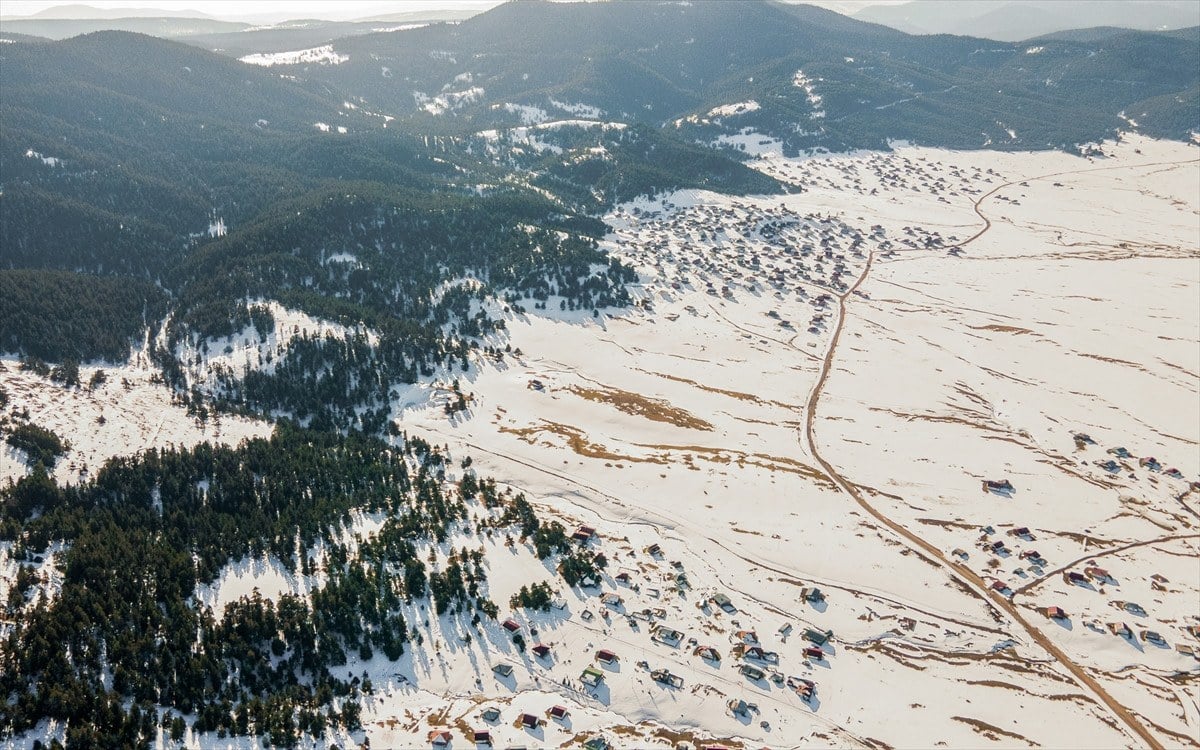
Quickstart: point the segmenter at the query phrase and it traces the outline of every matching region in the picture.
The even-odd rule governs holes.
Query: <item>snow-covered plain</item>
[[[539,623],[541,641],[554,644],[551,662],[480,651],[445,675],[381,669],[366,728],[374,744],[423,744],[430,729],[447,728],[459,744],[489,705],[502,709],[491,731],[496,743],[554,747],[601,734],[620,747],[667,746],[679,740],[730,746],[982,746],[1122,747],[1145,744],[1135,731],[991,596],[971,588],[948,572],[960,567],[1014,591],[1015,610],[1161,744],[1196,745],[1198,661],[1174,647],[1200,644],[1185,628],[1198,624],[1198,494],[1187,490],[1200,471],[1197,376],[1200,371],[1200,195],[1195,147],[1130,138],[1097,160],[1057,153],[952,152],[902,147],[897,152],[784,158],[767,149],[753,165],[805,189],[789,196],[735,198],[692,190],[617,207],[607,248],[639,266],[643,306],[602,316],[553,312],[510,319],[508,341],[524,355],[472,372],[473,407],[465,419],[422,406],[396,409],[401,426],[473,457],[480,472],[531,494],[544,509],[596,527],[611,563],[603,586],[625,600],[607,621],[595,592]],[[815,680],[815,699],[806,703],[790,688],[741,676],[731,649],[736,630],[755,630],[783,674]],[[819,454],[881,514],[938,548],[947,562],[932,559],[853,501],[821,468]],[[600,647],[618,651],[621,667],[586,697],[567,692]],[[665,624],[686,634],[678,649],[659,644],[621,613],[662,608]],[[571,708],[571,728],[513,726],[524,710],[541,715],[551,702]],[[545,578],[541,571],[508,570],[490,553],[493,593]],[[1082,570],[1094,560],[1120,582],[1087,588],[1063,582],[1062,570]],[[809,626],[835,633],[821,662],[804,657]],[[1117,445],[1135,452],[1131,467],[1113,476],[1098,466]],[[636,661],[683,677],[682,689],[662,688]],[[737,614],[699,605],[716,589],[732,597]],[[693,588],[671,593],[671,561],[679,561]],[[515,682],[496,681],[488,667],[504,659],[516,666]],[[1011,479],[1012,496],[982,492],[983,479]],[[712,645],[724,657],[717,667],[692,654],[696,645]],[[726,708],[732,698],[757,704],[759,713],[735,717]],[[1131,640],[1107,633],[1108,621],[1129,622]],[[824,604],[801,600],[802,585],[826,592]],[[1038,611],[1053,605],[1067,610],[1069,621],[1052,621]],[[1146,616],[1117,611],[1113,601],[1136,601]],[[1159,472],[1138,468],[1136,456],[1162,461]],[[821,368],[836,334],[838,344],[825,379]],[[1163,635],[1165,647],[1143,641],[1146,629]],[[980,548],[984,541],[1007,543],[1001,555]],[[624,569],[639,592],[611,578]],[[1042,568],[1019,555],[1036,549]],[[1079,431],[1096,441],[1076,450]],[[662,560],[644,551],[657,542]]]
[[[124,366],[86,365],[80,368],[82,387],[64,387],[34,373],[22,370],[16,357],[0,357],[0,383],[9,394],[9,410],[28,411],[29,422],[52,431],[69,443],[69,451],[56,462],[53,473],[58,482],[74,483],[86,478],[110,458],[135,454],[146,449],[193,445],[204,442],[235,445],[246,438],[268,436],[273,428],[269,422],[216,413],[202,420],[173,400],[171,390],[160,381],[157,371],[143,354],[137,354]],[[5,444],[0,445],[0,485],[19,478],[28,472],[24,453]],[[93,388],[88,385],[97,371],[103,371],[105,382]]]
[[[316,64],[325,65],[338,65],[349,60],[348,56],[337,53],[331,45],[324,45],[313,48],[300,50],[270,53],[257,53],[243,56],[238,59],[243,63],[265,67],[271,67],[277,65]]]
[[[514,349],[501,363],[482,360],[461,377],[471,409],[448,418],[437,399],[401,396],[392,415],[403,431],[449,446],[454,462],[470,454],[476,471],[530,497],[541,513],[598,530],[592,546],[610,561],[598,589],[570,589],[525,546],[497,538],[451,539],[444,546],[484,547],[490,597],[548,657],[521,652],[497,622],[473,630],[457,617],[405,612],[408,622],[431,620],[423,648],[346,666],[346,676],[369,673],[375,690],[364,702],[364,732],[372,747],[430,747],[430,733],[448,731],[454,748],[473,747],[473,731],[489,730],[495,747],[577,747],[599,735],[617,747],[1123,747],[1200,745],[1199,661],[1177,648],[1200,645],[1187,628],[1200,625],[1200,491],[1188,489],[1200,475],[1200,176],[1197,147],[1131,137],[1091,159],[1059,153],[954,152],[898,146],[894,153],[817,154],[788,160],[767,138],[745,133],[751,165],[803,189],[788,195],[737,197],[688,190],[616,207],[605,248],[639,268],[635,308],[561,313],[555,298],[538,314],[509,315],[505,337],[489,342]],[[199,597],[216,607],[257,588],[267,596],[318,586],[269,559],[235,563]],[[247,331],[208,347],[192,377],[202,381],[215,366],[260,366],[288,345]],[[563,606],[546,613],[509,611],[509,595],[540,580],[559,587]],[[10,387],[26,376],[9,361],[3,382],[27,401],[48,387]],[[188,736],[190,747],[253,747],[254,741]],[[748,630],[773,658],[742,658]],[[369,538],[381,519],[364,517],[348,532]],[[805,631],[833,632],[818,658]],[[593,688],[581,684],[582,670],[595,664],[604,678]],[[683,678],[677,689],[652,680],[656,668]],[[680,631],[676,646],[651,639],[655,628]],[[1075,584],[1062,576],[1098,567],[1106,570]],[[1006,479],[1013,491],[986,492],[981,482]],[[817,684],[808,701],[792,688],[801,679]],[[731,613],[708,601],[719,591],[730,598]],[[1129,638],[1109,633],[1108,623],[1128,623]],[[617,653],[614,665],[596,662],[600,648]],[[760,667],[764,680],[742,675],[742,664]],[[743,715],[728,709],[740,699],[755,706]],[[501,662],[515,668],[510,678],[492,673]],[[1062,607],[1067,618],[1046,618],[1046,607]],[[127,452],[164,437],[142,435]],[[570,712],[559,720],[546,715],[556,704]]]

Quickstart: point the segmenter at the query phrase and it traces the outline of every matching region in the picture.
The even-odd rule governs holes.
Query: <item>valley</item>
[[[806,4],[767,2],[531,2],[253,25],[222,18],[3,17],[0,55],[0,749],[123,748],[529,748],[751,750],[758,748],[1200,747],[1200,189],[1199,28],[1081,28],[1018,41],[909,33]]]
[[[547,308],[508,316],[492,343],[510,355],[477,358],[467,373],[421,382],[394,402],[390,418],[403,433],[428,439],[571,529],[588,526],[585,547],[608,559],[595,587],[569,587],[508,532],[481,545],[498,621],[465,630],[453,614],[430,619],[424,645],[399,660],[350,661],[345,676],[369,675],[373,691],[363,699],[363,732],[375,747],[415,746],[446,730],[456,746],[485,730],[496,745],[577,746],[601,736],[615,747],[668,745],[682,740],[733,747],[1008,745],[1175,746],[1196,736],[1197,526],[1197,422],[1188,410],[1200,361],[1188,333],[1200,324],[1195,147],[1131,137],[1096,160],[1056,153],[953,152],[924,148],[788,159],[766,148],[750,165],[802,190],[787,195],[734,197],[690,189],[619,205],[603,219],[613,228],[600,245],[638,270],[631,308],[592,314]],[[221,579],[221,603],[252,592],[305,594],[323,578],[296,579],[268,558]],[[265,366],[253,336],[223,344],[197,370]],[[545,612],[504,606],[519,588],[546,581],[558,602]],[[105,411],[111,424],[163,423],[164,418]],[[1118,198],[1126,210],[1107,220],[1087,207]],[[87,427],[53,424],[74,445],[87,441]],[[354,538],[370,539],[381,526],[365,517],[352,526]],[[15,406],[29,405],[39,391],[8,387]],[[183,437],[175,432],[144,437],[147,447]],[[654,669],[682,678],[680,687],[659,684]],[[922,721],[895,723],[886,718],[917,711]],[[1133,457],[1104,466],[1125,445]],[[281,329],[321,328],[306,318]],[[466,409],[443,409],[460,392]],[[1113,609],[1137,601],[1138,615]],[[544,643],[545,657],[522,649]]]

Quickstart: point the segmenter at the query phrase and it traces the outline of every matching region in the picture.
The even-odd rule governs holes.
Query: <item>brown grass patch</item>
[[[953,716],[952,719],[969,725],[978,733],[993,740],[998,740],[1002,737],[1005,737],[1022,741],[1033,747],[1039,747],[1037,743],[1031,741],[1019,734],[1005,730],[978,719],[958,716]]]
[[[792,410],[800,411],[802,407],[773,400],[763,399],[753,394],[714,387],[683,377],[651,371],[643,371],[653,375],[677,382],[685,383],[702,390],[723,395],[740,400],[763,405],[773,405]]]
[[[522,428],[499,427],[499,431],[516,435],[531,445],[536,443],[536,436],[543,433],[549,433],[565,439],[568,445],[576,454],[589,458],[617,461],[642,462],[666,464],[667,460],[656,456],[635,456],[613,453],[604,446],[587,440],[584,432],[577,428],[562,424],[541,419],[541,426],[533,426]]]
[[[613,388],[600,389],[575,386],[569,386],[567,390],[589,401],[610,404],[624,413],[683,428],[710,431],[714,428],[711,424],[682,409],[673,406],[667,401]]]
[[[1024,328],[1013,326],[991,324],[980,326],[966,326],[974,330],[984,330],[1009,333],[1019,335],[1034,334],[1034,331]]]

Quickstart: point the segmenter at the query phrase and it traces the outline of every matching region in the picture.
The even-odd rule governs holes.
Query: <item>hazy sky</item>
[[[291,18],[320,18],[334,20],[343,20],[388,13],[448,8],[481,10],[499,4],[500,0],[2,0],[2,13],[8,17],[31,15],[50,7],[69,4],[82,4],[100,8],[157,8],[175,10],[193,10],[219,18],[239,19],[276,17],[280,20]],[[893,4],[904,0],[808,0],[813,4],[846,13],[851,13],[866,6],[876,4]]]

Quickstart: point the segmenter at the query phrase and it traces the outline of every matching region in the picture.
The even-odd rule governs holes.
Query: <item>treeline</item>
[[[149,327],[155,327],[165,313],[167,299],[163,291],[150,282],[44,270],[0,270],[0,351],[18,352],[55,362],[101,359],[119,363],[128,357],[131,344]]]
[[[222,736],[257,735],[276,745],[293,746],[302,735],[320,738],[330,728],[358,728],[361,695],[372,690],[369,680],[344,677],[346,664],[381,654],[392,661],[425,638],[412,612],[426,602],[437,614],[468,618],[472,626],[499,614],[489,597],[483,547],[436,550],[455,538],[481,537],[513,527],[537,548],[538,555],[577,565],[560,523],[542,524],[523,496],[497,492],[495,483],[466,471],[457,487],[445,483],[447,459],[438,449],[414,437],[398,449],[366,436],[304,430],[283,422],[271,438],[250,440],[235,448],[202,445],[186,450],[152,450],[135,457],[111,459],[89,483],[59,487],[41,467],[0,491],[0,540],[13,543],[11,555],[21,565],[20,584],[5,606],[4,617],[14,625],[0,645],[0,738],[18,735],[47,718],[67,724],[67,746],[106,747],[148,746],[155,740],[157,709],[167,709],[163,724],[171,736],[182,736],[181,715],[195,715],[193,729]],[[214,613],[199,587],[213,583],[228,563],[271,555],[299,576],[321,580],[309,596],[286,594],[273,601],[251,594]],[[52,542],[64,545],[54,562],[62,570],[61,588],[53,598],[39,593],[37,569]],[[381,513],[389,516],[379,532],[357,546],[344,541],[357,513]],[[534,586],[536,605],[544,598],[545,586]]]

